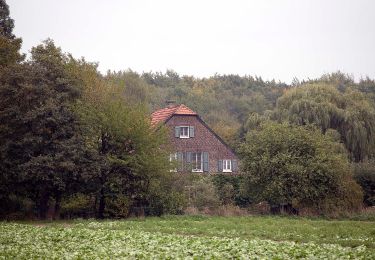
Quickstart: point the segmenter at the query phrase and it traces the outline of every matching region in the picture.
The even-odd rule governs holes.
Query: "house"
[[[230,147],[203,121],[199,115],[188,107],[182,104],[171,104],[166,107],[152,113],[151,120],[151,124],[155,127],[164,124],[169,130],[169,138],[175,153],[171,154],[170,161],[176,161],[177,169],[173,169],[176,171],[207,173],[238,173],[238,159],[236,155]]]

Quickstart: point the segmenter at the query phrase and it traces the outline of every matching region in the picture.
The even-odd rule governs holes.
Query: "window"
[[[176,161],[174,160],[177,160],[177,153],[174,153],[170,154],[170,160],[169,158],[170,162]]]
[[[202,154],[203,153],[199,152],[194,153],[194,151],[191,155],[191,159],[192,171],[195,172],[203,172],[203,165]]]
[[[223,160],[223,172],[232,172],[232,165],[231,160]]]
[[[180,133],[179,137],[182,138],[189,138],[189,127],[187,126],[181,126],[180,128],[179,126],[180,132]]]
[[[176,126],[175,129],[175,137],[178,138],[191,138],[195,136],[195,130],[194,126]]]

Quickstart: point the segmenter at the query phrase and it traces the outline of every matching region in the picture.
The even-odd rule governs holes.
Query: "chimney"
[[[166,103],[168,108],[170,108],[174,106],[175,104],[176,106],[176,101],[172,100],[167,100]]]

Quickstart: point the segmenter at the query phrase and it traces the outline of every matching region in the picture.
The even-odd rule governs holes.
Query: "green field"
[[[298,218],[274,217],[205,217],[169,216],[171,217],[136,219],[112,221],[80,220],[64,222],[0,222],[0,259],[11,259],[15,258],[26,259],[37,258],[76,259],[150,258],[225,258],[288,259],[292,258],[337,259],[375,259],[375,222],[365,221],[341,221],[317,220]]]

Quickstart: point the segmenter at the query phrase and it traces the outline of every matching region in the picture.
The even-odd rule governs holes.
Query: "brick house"
[[[154,128],[164,123],[170,131],[168,132],[171,144],[175,152],[169,156],[171,161],[176,161],[177,169],[173,170],[178,171],[208,173],[238,173],[238,158],[231,148],[201,119],[199,115],[183,104],[177,105],[174,104],[153,112],[151,116],[151,123]]]

